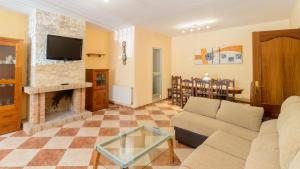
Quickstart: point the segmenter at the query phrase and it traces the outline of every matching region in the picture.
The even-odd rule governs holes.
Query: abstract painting
[[[196,49],[194,58],[195,62],[195,64],[200,65],[204,65],[213,64],[213,48],[203,48],[201,49]]]
[[[242,55],[242,51],[243,47],[240,45],[238,46],[228,46],[220,48],[219,47],[215,48],[208,48],[196,49],[194,57],[195,64],[200,65],[219,64],[241,64],[243,61]]]
[[[242,48],[243,50],[242,46],[226,46],[228,47],[224,47],[220,49],[220,64],[239,64],[243,63],[242,54]]]

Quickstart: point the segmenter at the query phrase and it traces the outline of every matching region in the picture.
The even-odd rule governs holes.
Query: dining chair
[[[181,76],[172,76],[171,91],[171,96],[172,104],[181,106],[181,86],[182,80]]]
[[[181,107],[183,108],[186,103],[191,96],[193,96],[194,90],[193,78],[191,79],[186,79],[182,80],[181,87]]]
[[[194,83],[195,95],[197,97],[204,97],[211,98],[212,90],[212,86],[211,81],[208,81],[200,79],[194,79]]]
[[[229,96],[229,85],[228,81],[219,79],[215,81],[213,85],[214,85],[214,86],[212,94],[212,98],[216,99],[227,100]]]
[[[228,84],[228,88],[230,88],[234,89],[235,87],[235,80],[233,79],[223,79],[224,82],[225,80]],[[228,95],[227,100],[231,101],[235,101],[235,93],[234,92],[230,93],[228,91]],[[232,91],[234,91],[233,89]]]

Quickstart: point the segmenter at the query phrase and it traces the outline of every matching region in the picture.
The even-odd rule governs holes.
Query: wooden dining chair
[[[171,91],[171,98],[172,104],[181,106],[181,88],[182,84],[181,86],[182,81],[181,76],[172,76]]]
[[[229,95],[229,83],[225,80],[224,80],[219,79],[215,81],[213,85],[214,85],[212,96],[212,98],[216,99],[227,100]]]
[[[181,87],[181,107],[183,108],[186,103],[191,96],[193,96],[194,91],[194,87],[193,78],[190,80],[191,79],[186,79],[182,80]]]
[[[228,88],[230,88],[234,89],[235,87],[235,80],[233,79],[224,79],[222,80],[228,83]],[[235,101],[235,93],[234,92],[232,93],[228,93],[228,95],[227,100],[231,101]],[[232,91],[234,91],[233,89]]]
[[[212,90],[212,86],[211,81],[208,81],[200,79],[194,79],[194,84],[195,96],[198,97],[204,97],[211,98]]]

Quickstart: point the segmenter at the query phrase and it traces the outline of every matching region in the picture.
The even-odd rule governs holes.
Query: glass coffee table
[[[128,169],[135,162],[144,155],[160,145],[167,141],[170,155],[170,161],[174,163],[174,156],[173,143],[171,135],[167,132],[161,129],[156,127],[145,126],[141,126],[122,133],[114,137],[109,140],[97,145],[93,153],[93,169],[97,169],[99,161],[101,155],[112,161],[115,164],[119,166],[124,169]],[[111,147],[118,149],[118,151],[112,151]]]

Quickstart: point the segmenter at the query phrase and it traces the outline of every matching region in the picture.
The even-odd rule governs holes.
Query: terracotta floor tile
[[[135,121],[120,121],[120,127],[137,127],[138,125],[139,124]]]
[[[147,115],[136,115],[136,119],[139,120],[152,120],[151,116]]]
[[[11,149],[0,149],[0,161],[12,151]]]
[[[174,110],[172,108],[168,107],[158,107],[162,110]]]
[[[119,120],[119,115],[104,115],[103,121],[104,120]]]
[[[28,166],[56,166],[59,162],[63,155],[65,151],[66,150],[60,149],[43,149],[29,162]]]
[[[114,136],[118,134],[119,134],[119,128],[101,128],[99,134],[99,136]]]
[[[120,115],[133,115],[134,113],[134,111],[132,110],[123,110],[125,111],[120,111]]]
[[[85,124],[84,122],[83,127],[100,127],[101,125],[101,121],[85,121]]]
[[[164,120],[160,121],[155,121],[155,123],[156,123],[158,127],[170,127],[170,121]]]
[[[160,155],[154,160],[151,163],[152,166],[177,166],[181,164],[180,160],[179,159],[176,155],[175,153],[174,156],[174,162],[175,163],[171,162],[169,152],[167,149],[165,152]]]
[[[79,128],[63,128],[57,132],[56,135],[57,136],[76,136],[77,132],[78,134]]]
[[[6,138],[7,137],[0,137],[0,142]]]
[[[16,132],[12,135],[9,137],[29,137],[30,135],[23,131],[18,131]]]
[[[32,137],[30,138],[21,145],[20,144],[19,149],[38,149],[43,147],[51,138],[49,137]]]
[[[78,137],[74,138],[74,139],[69,148],[94,148],[94,145],[96,141],[96,137]]]
[[[149,112],[151,113],[149,114],[159,115],[164,114],[162,111],[158,110],[154,110]]]
[[[0,169],[23,169],[23,167],[0,167]]]

